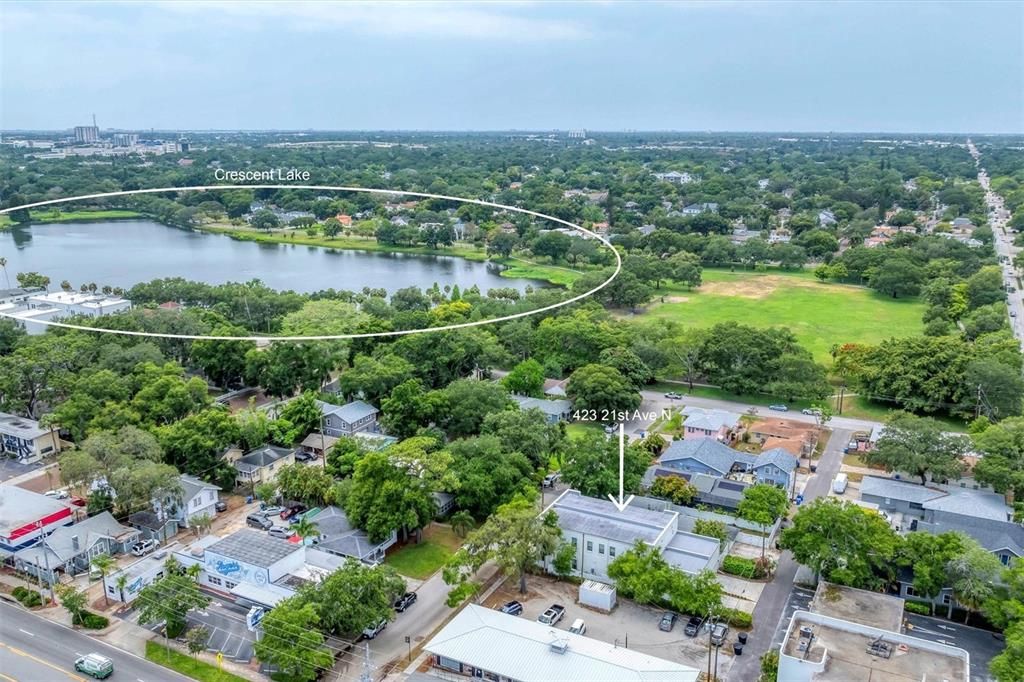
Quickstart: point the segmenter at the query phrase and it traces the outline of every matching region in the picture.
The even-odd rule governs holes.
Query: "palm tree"
[[[203,564],[196,563],[188,566],[185,570],[185,574],[192,578],[194,580],[198,580],[199,575],[203,572]]]
[[[92,567],[96,569],[100,574],[103,582],[103,591],[106,606],[109,607],[109,600],[104,579],[117,564],[116,560],[110,554],[100,554],[92,558],[91,563]]]
[[[71,284],[68,280],[63,280],[60,284],[60,288],[65,292],[70,292],[73,288]]]
[[[128,575],[124,573],[121,573],[114,582],[118,590],[119,598],[122,603],[125,603],[124,590],[126,589],[128,582]]]
[[[461,538],[465,538],[474,525],[474,519],[468,511],[462,510],[452,514],[449,520],[450,525],[455,534]]]
[[[193,527],[194,532],[197,537],[201,537],[204,532],[208,531],[212,524],[212,518],[206,513],[194,516],[190,521]]]
[[[318,528],[312,521],[310,521],[307,517],[303,516],[297,523],[292,526],[292,529],[298,537],[302,540],[305,545],[305,539],[321,535]]]
[[[7,288],[10,288],[9,276],[6,270],[7,259],[4,257],[0,257],[0,269],[2,269],[4,273],[5,280]]]

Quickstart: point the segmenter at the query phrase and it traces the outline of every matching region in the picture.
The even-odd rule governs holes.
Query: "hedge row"
[[[929,616],[931,615],[931,608],[927,603],[907,600],[904,606],[905,610],[915,614]]]
[[[721,570],[725,573],[750,579],[754,578],[757,571],[754,560],[742,557],[732,555],[728,555],[722,559]]]
[[[48,602],[39,591],[31,590],[21,586],[17,586],[12,591],[12,595],[27,608],[31,608],[43,605],[44,603]]]

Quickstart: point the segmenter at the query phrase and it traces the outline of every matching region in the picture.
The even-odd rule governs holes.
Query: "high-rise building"
[[[74,141],[77,143],[93,143],[99,141],[99,130],[97,126],[93,125],[94,126],[74,126]]]
[[[132,147],[138,144],[138,134],[132,133],[116,133],[113,137],[113,142],[115,147]]]

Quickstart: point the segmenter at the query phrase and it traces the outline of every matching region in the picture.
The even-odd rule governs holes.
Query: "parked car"
[[[544,487],[553,487],[560,477],[560,474],[557,472],[552,472],[545,476],[542,483]]]
[[[283,509],[280,513],[280,519],[286,520],[291,517],[306,511],[307,510],[307,506],[303,504],[294,504]]]
[[[365,639],[373,639],[387,627],[387,620],[383,618],[380,622],[363,630],[362,634]]]
[[[261,505],[261,509],[259,513],[262,515],[268,516],[279,515],[283,511],[282,507],[274,505],[266,506]]]
[[[295,533],[292,529],[279,526],[273,526],[267,530],[269,536],[289,540]]]
[[[215,510],[218,512],[223,512],[227,511],[228,507],[227,503],[219,499],[215,504]]]
[[[714,625],[712,629],[710,638],[712,643],[717,646],[724,644],[729,631],[728,624],[720,622]]]
[[[306,451],[300,451],[302,450],[294,452],[294,460],[297,461],[304,462],[313,460],[317,457],[315,455]]]
[[[801,413],[805,415],[817,416],[821,416],[823,413],[821,408],[811,407],[813,408],[805,408],[801,410]]]
[[[586,625],[583,619],[576,618],[573,623],[569,629],[569,632],[575,634],[580,635],[584,635],[586,632]]]
[[[558,604],[553,604],[538,618],[538,622],[547,625],[555,625],[564,617],[565,607]]]
[[[255,513],[247,515],[246,519],[246,526],[262,530],[268,530],[273,527],[273,524],[267,517],[260,513]]]
[[[507,602],[500,607],[500,611],[504,613],[516,616],[520,615],[523,611],[523,605],[517,601],[514,600]]]
[[[848,475],[844,472],[840,472],[834,477],[832,484],[832,491],[837,494],[843,494],[847,488],[848,482]]]
[[[674,392],[669,392],[664,394],[664,397],[670,399],[682,399],[683,396],[681,394]]]
[[[45,496],[61,500],[70,498],[70,494],[65,490],[49,490],[44,493]]]
[[[108,658],[96,653],[90,653],[75,660],[74,667],[76,671],[86,674],[97,679],[105,679],[113,673],[114,669],[113,662]]]
[[[772,404],[774,405],[769,405],[769,409],[775,411],[784,412],[788,412],[788,406],[781,404]]]
[[[83,507],[87,507],[87,500],[81,497],[77,496],[71,496],[68,501],[72,504],[76,506]]]
[[[675,624],[677,616],[674,612],[665,612],[659,624],[659,629],[663,631],[668,632],[672,630]]]
[[[158,540],[154,539],[146,539],[148,540],[139,541],[132,545],[131,552],[134,556],[141,557],[155,550],[160,544]]]
[[[407,592],[397,600],[394,605],[394,610],[398,612],[403,612],[417,601],[417,594],[414,592]]]
[[[698,616],[691,616],[688,620],[684,630],[685,634],[690,637],[695,637],[699,632],[703,624],[703,619]]]

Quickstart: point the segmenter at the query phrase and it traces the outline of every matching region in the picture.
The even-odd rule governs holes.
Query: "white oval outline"
[[[585,299],[609,285],[620,273],[622,266],[621,255],[607,239],[583,227],[556,217],[518,207],[480,200],[431,193],[362,187],[288,184],[230,184],[138,189],[83,195],[31,203],[0,210],[0,215],[19,210],[91,199],[171,192],[243,189],[304,189],[405,196],[453,201],[512,211],[557,223],[591,236],[610,249],[616,260],[615,270],[608,279],[588,291],[558,303],[533,310],[485,320],[419,329],[352,334],[305,336],[213,336],[158,333],[111,329],[49,321],[33,320],[35,324],[92,332],[106,333],[140,337],[198,340],[251,341],[260,343],[318,341],[402,336],[483,326],[527,317],[560,308]],[[19,319],[11,314],[0,313],[0,317]]]

